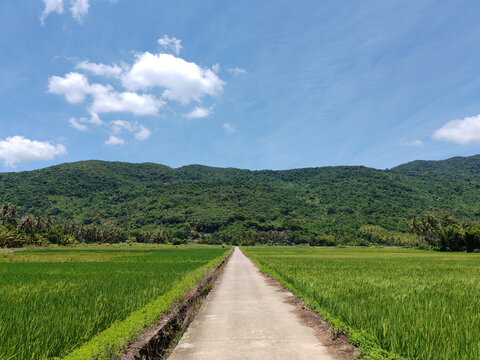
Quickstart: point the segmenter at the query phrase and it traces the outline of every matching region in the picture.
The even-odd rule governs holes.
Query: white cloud
[[[423,146],[423,142],[421,140],[417,139],[418,140],[405,140],[401,142],[401,145],[404,146]]]
[[[73,117],[69,119],[69,122],[72,127],[82,132],[88,130],[88,128],[85,124],[103,125],[103,121],[99,118],[98,114],[92,113],[90,118],[81,117],[80,119],[73,118]]]
[[[139,141],[143,141],[150,137],[151,133],[151,131],[147,128],[142,125],[140,125],[139,131],[135,133],[135,139]]]
[[[103,123],[103,121],[99,118],[98,114],[94,113],[91,113],[91,118],[89,120],[85,119],[85,122],[88,122],[97,125],[102,125]]]
[[[46,18],[50,13],[55,12],[61,15],[64,11],[64,6],[67,2],[67,0],[42,0],[45,6],[45,7],[40,17],[40,20],[43,26]],[[71,3],[70,11],[71,15],[79,22],[82,22],[83,17],[87,15],[90,5],[90,0],[69,0],[70,5]],[[115,3],[119,0],[109,0],[113,3]]]
[[[106,145],[122,145],[126,142],[124,140],[113,135],[111,135],[105,142]]]
[[[134,130],[134,128],[133,124],[127,121],[121,120],[115,120],[111,122],[112,126],[112,130],[114,134],[118,134],[122,132],[123,130],[132,131]]]
[[[104,143],[108,145],[120,145],[125,143],[127,133],[139,141],[144,141],[152,135],[151,130],[135,121],[116,120],[104,123],[98,116],[107,113],[127,113],[137,116],[151,116],[158,115],[161,109],[170,101],[177,101],[185,105],[193,101],[200,103],[206,95],[215,96],[220,95],[225,84],[217,75],[221,67],[218,63],[209,68],[205,68],[174,55],[165,53],[155,54],[144,52],[136,55],[131,66],[119,61],[110,65],[87,61],[75,61],[75,70],[62,76],[50,76],[48,86],[48,92],[62,96],[71,104],[83,103],[90,117],[71,118],[68,123],[78,131],[87,131],[93,125],[103,125],[105,130],[111,135]],[[176,55],[181,51],[181,40],[165,36],[157,41],[160,46],[169,47]],[[213,107],[203,107],[198,104],[189,112],[183,115],[188,118],[204,118],[212,113]],[[78,16],[87,12],[90,1],[70,0]],[[101,77],[97,82],[90,82],[88,78],[91,74]],[[224,129],[228,132],[235,132],[233,125],[225,124]],[[119,88],[119,84],[124,86],[123,90]]]
[[[44,24],[46,18],[50,13],[55,12],[59,14],[62,14],[64,10],[64,4],[63,0],[43,0],[43,2],[45,6],[44,10],[41,15],[40,18],[41,23]]]
[[[184,115],[186,117],[191,119],[196,118],[204,118],[210,115],[211,113],[212,108],[206,108],[197,106],[190,112]]]
[[[175,38],[175,37],[171,38],[164,34],[163,38],[159,38],[157,41],[158,45],[162,47],[164,50],[171,51],[176,55],[179,55],[181,48],[182,50],[181,40]]]
[[[160,54],[156,55],[147,52],[137,55],[136,61],[129,71],[122,78],[123,83],[126,88],[133,91],[150,89],[156,87],[166,88],[163,92],[163,97],[170,100],[176,100],[185,105],[193,100],[198,101],[205,95],[217,96],[223,90],[224,82],[210,69],[204,69],[192,62],[188,62],[182,59],[169,54]]]
[[[62,144],[54,145],[47,141],[43,142],[34,140],[29,140],[22,136],[12,136],[14,137],[9,137],[4,140],[0,140],[0,159],[4,160],[6,166],[13,166],[19,162],[23,162],[45,160],[52,160],[55,156],[65,154],[67,149]]]
[[[92,116],[92,120],[97,120],[96,123],[101,123],[98,117],[98,113],[123,112],[128,112],[137,115],[155,115],[164,104],[164,102],[149,94],[139,94],[132,92],[124,92],[120,93],[115,91],[112,86],[99,84],[89,84],[88,80],[84,75],[73,72],[67,74],[64,78],[56,76],[50,77],[48,92],[64,96],[69,103],[79,103],[85,100],[86,95],[91,95],[93,99],[90,109]]]
[[[236,133],[237,130],[235,126],[229,123],[224,123],[222,127],[223,127],[224,131],[231,134]]]
[[[50,76],[49,83],[48,92],[59,95],[64,95],[67,101],[71,103],[79,103],[84,101],[85,97],[90,91],[90,86],[87,78],[83,75],[75,72],[71,72],[66,74],[64,78],[56,76]]]
[[[145,115],[155,115],[164,104],[164,102],[149,94],[142,94],[140,95],[134,92],[124,92],[120,93],[115,91],[112,87],[99,84],[92,84],[90,93],[93,95],[93,102],[90,108],[91,112],[96,113],[128,112],[138,116]]]
[[[118,135],[124,131],[128,132],[133,133],[136,140],[143,141],[147,139],[151,135],[151,131],[143,125],[135,122],[130,122],[123,120],[116,120],[111,122],[111,131],[116,135]]]
[[[84,15],[85,16],[88,12],[89,6],[89,0],[72,0],[71,12],[73,17],[78,21],[80,21]]]
[[[245,74],[247,71],[244,69],[237,67],[233,68],[230,68],[226,70],[230,73],[231,73],[236,76],[243,74]]]
[[[81,61],[75,65],[75,68],[87,71],[93,74],[99,76],[114,77],[118,77],[122,74],[122,69],[118,65],[114,64],[112,65],[108,65],[100,63],[92,63],[88,61]]]
[[[72,117],[69,120],[70,125],[77,130],[80,131],[84,132],[85,131],[89,128],[76,119]]]
[[[447,123],[433,133],[433,137],[438,140],[444,140],[454,142],[460,144],[467,144],[473,142],[480,142],[480,115],[471,117],[467,117],[462,120],[453,120]]]

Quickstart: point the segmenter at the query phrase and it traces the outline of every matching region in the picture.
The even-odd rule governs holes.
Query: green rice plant
[[[276,278],[333,326],[333,331],[346,333],[352,343],[358,346],[365,359],[396,359],[401,358],[429,360],[447,360],[456,359],[480,360],[480,256],[476,254],[456,253],[439,253],[407,249],[315,248],[277,248],[253,247],[243,249],[259,266],[261,270]]]
[[[16,252],[0,259],[0,359],[32,360],[65,356],[113,326],[117,329],[108,336],[109,345],[97,343],[96,347],[103,346],[102,350],[116,351],[115,346],[125,345],[147,325],[153,322],[203,274],[206,268],[214,266],[229,250],[218,247],[187,246],[179,247],[158,246],[150,249],[111,249],[107,248],[68,250],[28,250]]]

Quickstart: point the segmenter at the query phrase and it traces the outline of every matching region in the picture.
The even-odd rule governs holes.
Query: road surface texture
[[[168,360],[197,360],[272,359],[279,360],[283,359],[328,360],[333,359],[315,335],[313,329],[302,324],[293,312],[295,306],[287,304],[284,300],[291,294],[268,284],[265,277],[261,275],[257,268],[237,247],[225,267],[222,277],[208,296],[204,304]]]

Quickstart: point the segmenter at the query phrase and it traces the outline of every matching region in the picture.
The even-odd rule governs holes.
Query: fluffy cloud
[[[71,12],[73,17],[78,21],[80,21],[84,15],[85,16],[88,12],[89,6],[89,0],[72,0]]]
[[[133,91],[146,90],[156,87],[164,88],[163,95],[165,99],[178,101],[184,104],[194,101],[200,101],[204,95],[216,96],[223,90],[224,82],[210,69],[204,69],[192,62],[188,62],[182,59],[169,54],[161,54],[155,55],[148,52],[138,55],[134,64],[128,72],[122,78],[123,83],[126,88]]]
[[[84,70],[98,76],[114,77],[118,77],[122,74],[122,69],[116,64],[112,65],[108,65],[99,63],[92,63],[88,61],[83,61],[76,64],[75,67],[77,69]]]
[[[148,94],[139,94],[132,92],[124,92],[120,93],[115,91],[112,86],[99,84],[89,84],[88,80],[84,75],[73,72],[67,74],[64,78],[56,76],[50,77],[48,91],[53,94],[64,95],[67,101],[71,103],[79,103],[85,100],[86,95],[92,95],[93,101],[90,107],[90,112],[94,114],[117,112],[128,112],[137,115],[155,115],[164,104],[164,102]]]
[[[150,137],[151,133],[151,131],[147,128],[142,125],[141,124],[139,129],[135,134],[135,139],[139,141],[143,141]]]
[[[145,115],[155,115],[164,104],[164,102],[149,94],[142,94],[140,95],[134,92],[124,92],[120,93],[115,91],[112,87],[99,84],[93,84],[91,87],[90,93],[93,97],[93,102],[90,108],[90,111],[97,114],[100,113],[125,112],[131,113],[138,116]]]
[[[54,76],[50,76],[48,90],[51,93],[59,95],[64,95],[67,101],[71,103],[79,103],[84,101],[86,96],[90,91],[90,86],[88,80],[84,75],[75,72],[71,72],[62,77]]]
[[[213,108],[206,108],[197,106],[190,112],[184,115],[185,117],[193,119],[194,118],[204,118],[210,115],[211,113],[211,109]]]
[[[125,143],[124,131],[139,141],[143,141],[150,137],[153,132],[136,121],[117,120],[104,123],[99,115],[107,113],[127,113],[137,116],[155,116],[171,100],[184,105],[193,102],[201,102],[203,97],[220,95],[225,84],[217,74],[220,70],[219,63],[209,68],[204,68],[193,62],[189,62],[172,54],[165,53],[155,54],[145,52],[136,55],[131,65],[120,62],[120,66],[116,64],[109,65],[101,63],[94,63],[87,60],[77,62],[74,67],[83,73],[73,71],[61,76],[50,76],[47,92],[62,96],[71,104],[85,103],[85,109],[91,117],[69,118],[69,124],[78,131],[86,131],[91,125],[104,125],[110,137],[104,143],[108,145],[121,145]],[[157,41],[159,45],[178,55],[182,46],[180,40],[166,36]],[[183,115],[188,118],[204,118],[211,114],[213,107],[196,106],[188,113]],[[79,16],[87,12],[89,1],[72,0],[72,10]],[[87,77],[90,73],[104,78],[92,84]],[[237,131],[232,125],[227,124],[223,126],[228,133]],[[119,85],[124,87],[119,89]]]
[[[231,134],[236,133],[237,130],[235,126],[229,123],[224,123],[222,127],[223,127],[224,131]]]
[[[454,120],[447,123],[433,133],[433,138],[440,140],[444,140],[454,142],[460,144],[466,144],[474,142],[480,142],[480,115],[472,117],[467,117],[462,120]]]
[[[124,140],[120,138],[113,135],[111,135],[105,142],[106,145],[122,145],[126,142]]]
[[[161,38],[157,40],[157,44],[163,48],[165,50],[172,51],[175,55],[179,55],[181,48],[182,50],[181,40],[176,39],[175,37],[171,38],[164,34],[163,38]]]
[[[55,12],[59,14],[62,14],[64,10],[64,5],[63,0],[43,0],[45,7],[40,17],[40,21],[44,24],[46,18],[50,13]]]
[[[65,154],[67,149],[62,144],[54,145],[49,142],[42,142],[34,140],[29,140],[22,136],[12,136],[14,137],[9,137],[4,140],[0,140],[0,159],[4,160],[6,166],[13,166],[19,162],[23,162],[45,160],[52,160],[55,156]]]
[[[231,68],[227,69],[228,72],[236,76],[243,74],[247,73],[246,72],[246,70],[238,67],[234,67],[236,68]]]

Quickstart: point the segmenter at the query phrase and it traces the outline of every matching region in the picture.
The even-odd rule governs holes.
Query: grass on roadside
[[[358,346],[365,359],[393,359],[404,358],[424,360],[480,359],[480,256],[476,254],[431,252],[405,249],[332,248],[250,247],[241,249],[258,264],[261,270],[276,278],[333,326],[336,331],[346,333],[352,343]]]
[[[229,249],[218,247],[197,246],[159,247],[149,249],[137,248],[111,249],[107,247],[92,249],[67,249],[27,250],[0,255],[0,334],[0,358],[26,360],[67,356],[73,349],[77,349],[75,353],[85,353],[86,349],[95,350],[99,358],[117,350],[145,327],[156,320],[163,312],[204,274],[207,268],[212,267],[224,257]],[[68,358],[82,358],[72,354]],[[85,346],[89,342],[94,345]]]

